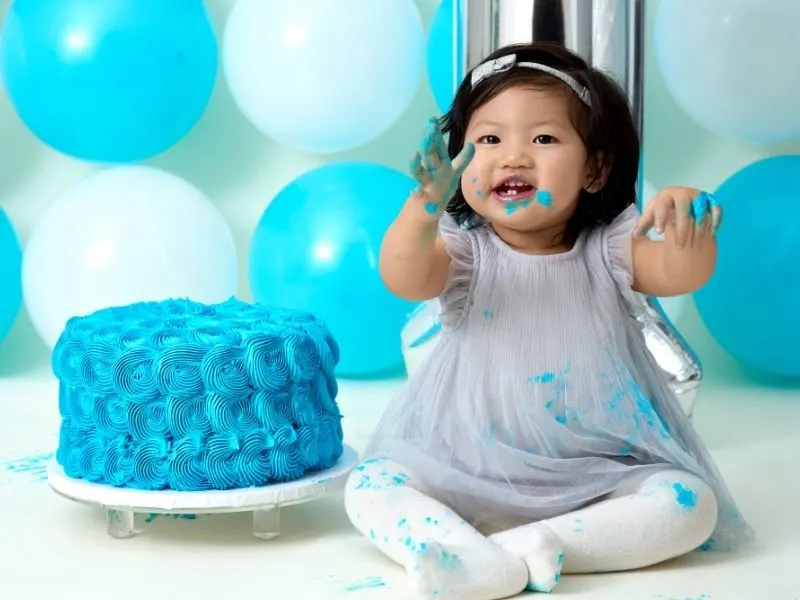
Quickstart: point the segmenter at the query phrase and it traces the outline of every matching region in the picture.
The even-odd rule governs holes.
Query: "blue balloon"
[[[442,0],[436,12],[428,34],[427,51],[427,72],[428,82],[438,107],[443,112],[448,111],[451,105],[458,87],[463,76],[454,59],[454,49],[456,37],[454,30],[454,10],[461,12],[461,0]],[[460,63],[464,50],[463,35],[459,27],[455,59]]]
[[[798,204],[797,175],[800,171],[800,154],[772,157],[750,164],[726,180],[715,193],[724,210],[724,221],[718,233],[718,259],[715,273],[707,284],[693,295],[696,306],[707,328],[720,345],[743,364],[766,373],[788,377],[800,377],[800,360],[797,349],[800,336],[800,208]]]
[[[21,273],[22,265],[22,250],[16,233],[11,222],[4,211],[0,207],[0,342],[4,339],[12,327],[20,309],[22,301]]]
[[[337,371],[339,375],[355,377],[377,374],[401,367],[403,360],[399,333],[415,304],[393,296],[383,284],[378,273],[378,257],[383,236],[415,186],[413,179],[385,166],[362,162],[343,162],[328,164],[303,174],[280,191],[263,214],[253,236],[249,262],[249,278],[254,300],[260,304],[308,311],[324,321],[339,344],[341,356]]]
[[[110,163],[139,161],[152,157],[169,148],[187,134],[205,111],[216,81],[218,54],[216,39],[208,14],[199,0],[15,0],[5,18],[2,31],[2,69],[8,95],[19,117],[39,139],[60,152],[85,160]]]

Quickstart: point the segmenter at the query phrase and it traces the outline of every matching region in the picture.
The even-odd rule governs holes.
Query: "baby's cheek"
[[[462,178],[462,192],[467,200],[482,197],[485,193],[480,178],[476,173],[467,171]]]

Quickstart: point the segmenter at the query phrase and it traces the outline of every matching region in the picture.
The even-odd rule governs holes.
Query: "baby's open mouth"
[[[507,202],[514,202],[531,198],[535,195],[536,189],[533,185],[521,178],[515,177],[503,180],[500,184],[495,187],[493,192],[496,197],[502,201]]]

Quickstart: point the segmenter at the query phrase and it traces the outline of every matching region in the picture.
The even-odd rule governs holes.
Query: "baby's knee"
[[[366,460],[353,470],[348,478],[345,489],[345,495],[361,494],[367,492],[376,492],[404,486],[415,487],[419,484],[409,471],[398,463],[382,458],[371,458]]]
[[[344,503],[346,512],[351,521],[358,527],[363,524],[363,516],[377,509],[380,511],[384,510],[387,502],[394,502],[398,492],[404,498],[403,488],[409,488],[419,490],[420,486],[410,472],[399,464],[389,460],[380,458],[369,458],[362,463],[351,472],[346,483],[344,493]]]
[[[642,487],[640,494],[653,495],[660,499],[669,513],[675,516],[674,526],[680,530],[675,532],[683,537],[690,549],[700,546],[711,536],[717,524],[718,504],[714,491],[704,480],[690,473],[681,471],[668,471],[649,478]]]

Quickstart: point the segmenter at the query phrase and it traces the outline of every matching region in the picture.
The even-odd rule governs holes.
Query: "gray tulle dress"
[[[632,290],[631,235],[639,216],[633,205],[608,226],[581,235],[571,251],[553,255],[527,255],[511,249],[487,224],[464,230],[445,214],[439,229],[452,259],[448,282],[441,298],[442,337],[431,356],[420,366],[385,412],[366,450],[367,457],[392,459],[419,477],[426,491],[475,525],[511,521],[532,522],[575,510],[610,493],[624,478],[641,469],[683,468],[703,478],[715,491],[719,506],[718,525],[707,547],[731,549],[752,538],[752,531],[740,514],[714,462],[686,416],[649,351],[630,309],[636,299]]]

